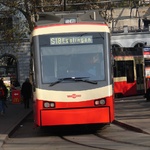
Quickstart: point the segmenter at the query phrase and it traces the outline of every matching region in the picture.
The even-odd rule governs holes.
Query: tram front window
[[[97,80],[95,81],[103,80],[105,79],[104,64],[104,54],[103,45],[97,44],[94,44],[90,45],[77,45],[65,46],[45,47],[41,47],[41,56],[42,82],[45,83],[49,83],[54,82],[61,78],[80,77],[86,77],[90,80]]]

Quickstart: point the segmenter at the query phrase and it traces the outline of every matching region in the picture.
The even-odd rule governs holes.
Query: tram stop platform
[[[150,134],[150,102],[146,102],[146,98],[145,100],[143,96],[134,96],[136,97],[132,97],[115,99],[115,120],[113,123],[124,127],[132,130],[136,130],[137,132],[141,132]],[[32,113],[32,106],[31,104],[29,109],[24,109],[24,107],[23,103],[16,103],[16,104],[9,101],[7,104],[8,108],[6,108],[6,112],[4,115],[0,115],[0,150],[1,150],[1,147],[5,141],[13,132],[17,126],[21,125],[21,123],[28,115]]]
[[[5,114],[1,115],[0,113],[0,150],[1,150],[1,147],[5,141],[9,136],[15,129],[23,120],[24,119],[31,113],[32,113],[32,106],[31,104],[29,109],[25,109],[24,106],[25,105],[21,102],[19,103],[15,103],[11,101],[7,101],[6,104],[7,105]]]

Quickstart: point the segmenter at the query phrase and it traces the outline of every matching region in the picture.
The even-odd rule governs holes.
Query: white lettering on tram
[[[93,43],[93,37],[91,36],[85,36],[81,37],[56,37],[50,38],[50,45],[58,45],[73,44],[82,44]]]

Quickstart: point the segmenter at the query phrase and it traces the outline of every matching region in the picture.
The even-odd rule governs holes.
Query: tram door
[[[135,75],[134,70],[134,65],[133,60],[127,60],[126,63],[126,71],[127,83],[134,83],[135,79],[135,76],[134,73]]]
[[[143,93],[144,91],[144,73],[143,69],[144,71],[143,59],[141,58],[135,58],[136,73],[136,83],[137,93]]]

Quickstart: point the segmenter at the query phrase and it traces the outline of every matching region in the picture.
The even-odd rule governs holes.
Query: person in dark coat
[[[29,80],[29,78],[26,78],[25,82],[22,84],[21,90],[21,94],[23,98],[24,106],[25,110],[27,108],[29,108],[30,98],[31,100],[32,94],[32,86]]]

